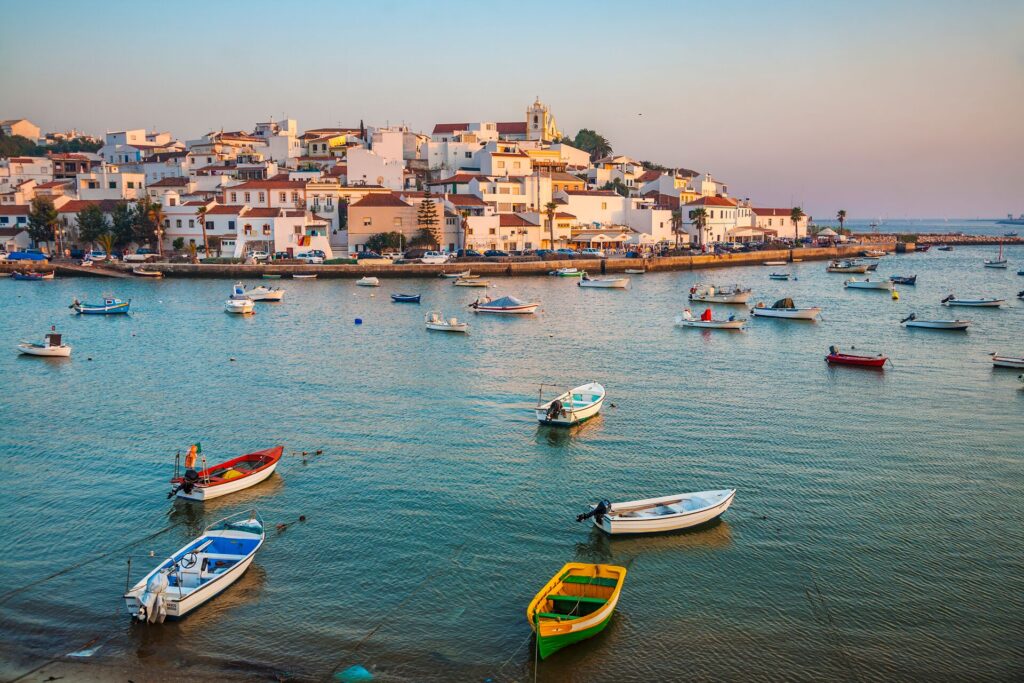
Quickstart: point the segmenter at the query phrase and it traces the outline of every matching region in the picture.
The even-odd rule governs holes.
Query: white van
[[[428,251],[421,257],[421,261],[425,264],[445,264],[448,260],[448,255],[442,253],[437,251]]]

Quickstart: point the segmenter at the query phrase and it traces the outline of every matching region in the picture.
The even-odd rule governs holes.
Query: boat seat
[[[538,618],[544,618],[562,620],[569,620],[581,618],[579,615],[568,615],[564,614],[541,612],[539,612],[534,615]]]
[[[618,583],[618,579],[599,577],[589,577],[583,576],[571,575],[562,579],[562,583],[592,585],[607,587],[615,587]]]
[[[608,599],[600,598],[568,595],[548,594],[547,599],[557,602],[566,602],[603,605],[607,603]]]

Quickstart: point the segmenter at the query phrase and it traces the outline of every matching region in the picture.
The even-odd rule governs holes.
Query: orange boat
[[[177,487],[169,495],[190,500],[203,501],[229,494],[251,487],[269,478],[273,473],[283,453],[283,445],[240,456],[198,471],[190,469],[185,472],[184,476],[172,478],[171,483]]]

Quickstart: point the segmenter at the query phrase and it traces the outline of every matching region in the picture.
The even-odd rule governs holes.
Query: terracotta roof
[[[30,209],[29,205],[9,205],[0,205],[0,215],[27,215]]]
[[[491,156],[514,157],[528,157],[528,155],[523,152],[516,151],[518,152],[490,152]]]
[[[487,177],[481,174],[465,173],[457,173],[447,178],[430,182],[429,185],[454,184],[462,184],[467,183],[474,179],[482,179]]]
[[[37,158],[31,157],[10,157],[9,161],[13,163],[34,163],[49,160],[44,157]]]
[[[260,207],[250,208],[245,210],[243,215],[246,217],[259,218],[269,218],[281,216],[283,209],[279,207],[272,208]]]
[[[47,154],[52,160],[59,161],[90,161],[89,157],[83,154],[75,153],[55,153],[51,152]]]
[[[467,123],[446,123],[442,124],[435,124],[432,134],[450,134],[459,131],[468,130],[469,124]]]
[[[448,202],[456,206],[485,206],[486,204],[482,199],[474,195],[460,194],[448,194],[445,198]]]
[[[152,188],[161,187],[178,187],[187,186],[189,183],[189,179],[185,177],[166,177],[158,181],[149,184],[148,187]]]
[[[688,203],[684,206],[714,206],[733,207],[738,206],[734,200],[728,198],[716,196],[711,197],[702,197]]]
[[[538,225],[538,223],[534,223],[516,214],[499,214],[499,225],[502,227],[534,227]]]
[[[572,214],[565,212],[556,212],[555,215],[556,218],[576,218],[576,216]]]
[[[788,218],[791,216],[792,208],[752,208],[754,213],[759,216],[782,216]]]
[[[191,152],[181,151],[176,151],[174,152],[162,152],[156,153],[148,157],[146,161],[149,162],[160,162],[178,158],[186,157]],[[199,152],[195,152],[194,153],[199,154]]]
[[[400,198],[393,192],[387,193],[374,193],[368,194],[356,202],[352,203],[351,206],[356,207],[367,207],[371,208],[384,207],[410,207],[411,205],[407,203]]]
[[[69,186],[76,182],[72,179],[66,179],[64,180],[57,180],[51,181],[38,185],[36,189],[47,189],[54,188],[60,186]]]
[[[196,201],[188,201],[183,203],[182,206],[205,206],[210,203],[207,201],[194,200]]]
[[[554,172],[550,174],[552,180],[564,181],[568,181],[580,183],[585,182],[577,177],[569,173],[563,172]]]
[[[27,224],[23,227],[18,227],[0,228],[0,237],[14,237],[23,232],[27,232]]]
[[[230,215],[237,214],[245,208],[244,205],[231,205],[217,204],[207,209],[206,215]]]
[[[498,134],[526,134],[527,130],[527,125],[525,121],[521,121],[519,122],[499,122],[496,125]]]
[[[593,196],[616,197],[621,196],[611,190],[565,190],[565,194],[573,196]]]
[[[662,176],[662,171],[651,170],[647,170],[635,179],[637,180],[635,181],[643,183],[650,182],[657,179]]]
[[[93,205],[97,206],[105,213],[113,212],[114,208],[123,200],[103,199],[101,200],[73,200],[69,201],[56,210],[60,213],[77,213],[87,207]]]

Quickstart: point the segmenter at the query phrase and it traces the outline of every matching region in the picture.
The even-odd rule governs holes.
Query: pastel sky
[[[842,207],[856,217],[982,217],[1024,212],[1024,1],[934,2],[568,2],[284,1],[87,2],[0,0],[0,118],[27,117],[48,130],[75,127],[96,133],[130,127],[156,127],[188,140],[210,129],[244,129],[269,116],[298,118],[300,128],[333,125],[404,123],[427,132],[439,121],[516,120],[536,95],[550,105],[564,131],[593,127],[610,139],[617,153],[712,173],[729,183],[732,194],[769,205],[801,205],[811,214],[826,218]]]

